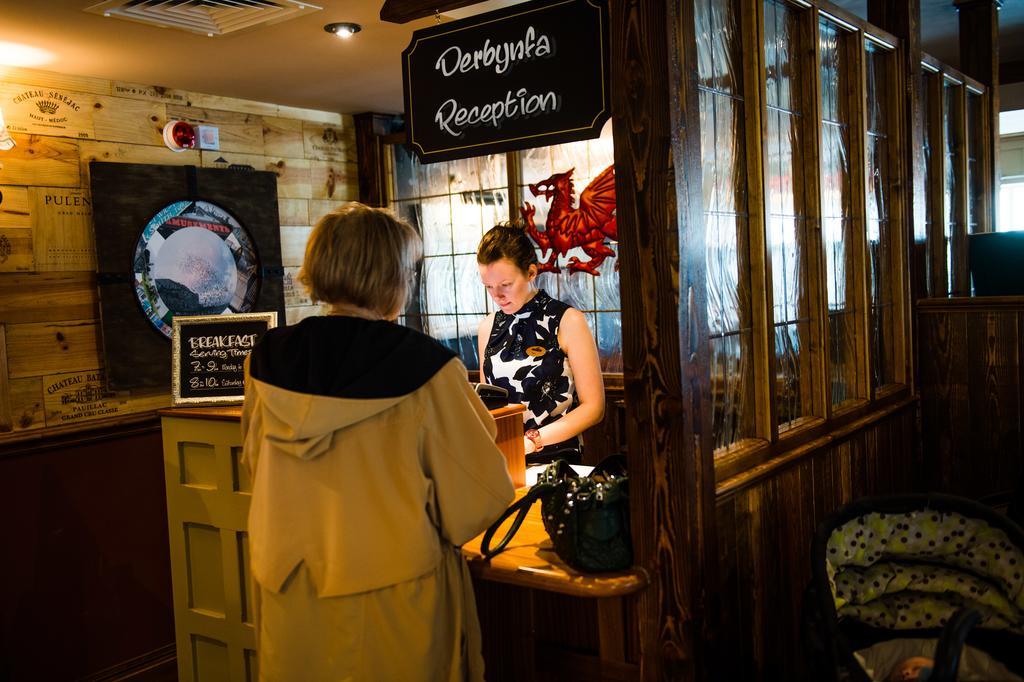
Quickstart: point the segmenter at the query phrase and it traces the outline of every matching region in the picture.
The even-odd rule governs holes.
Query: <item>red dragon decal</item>
[[[581,194],[578,208],[573,207],[575,193],[572,178],[574,168],[566,172],[554,174],[545,180],[528,186],[534,197],[542,196],[551,202],[543,233],[534,224],[535,206],[525,201],[521,212],[530,236],[541,250],[542,255],[551,250],[550,257],[538,266],[541,272],[562,272],[557,259],[575,247],[580,247],[591,259],[585,262],[574,256],[567,261],[570,272],[585,272],[599,277],[598,269],[605,259],[616,254],[604,241],[617,240],[616,203],[614,165],[610,165],[588,184]]]

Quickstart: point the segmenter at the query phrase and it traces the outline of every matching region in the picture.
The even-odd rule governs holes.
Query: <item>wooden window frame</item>
[[[970,296],[967,242],[967,205],[969,188],[967,184],[967,92],[981,97],[982,148],[975,162],[984,169],[992,152],[987,142],[990,138],[987,131],[992,124],[990,91],[982,84],[927,54],[922,54],[921,68],[927,74],[928,100],[929,109],[925,113],[925,135],[929,136],[933,152],[928,166],[929,180],[926,190],[932,218],[931,231],[926,235],[931,274],[928,293],[930,297]],[[957,95],[958,110],[954,120],[961,145],[960,162],[954,170],[954,185],[953,208],[957,213],[957,231],[951,236],[950,259],[953,267],[952,288],[947,283],[951,281],[947,268],[947,258],[944,230],[944,187],[946,167],[945,148],[943,141],[943,115],[945,108],[944,84],[948,81],[958,86]],[[982,173],[982,196],[978,206],[978,224],[980,232],[991,231],[992,178]]]
[[[910,384],[910,317],[909,262],[904,244],[909,240],[904,208],[906,167],[900,156],[905,142],[899,107],[887,107],[889,186],[889,239],[896,264],[893,283],[893,343],[897,383],[871,387],[869,266],[867,260],[866,201],[866,148],[867,128],[865,40],[895,52],[901,47],[898,38],[825,1],[783,0],[801,13],[800,30],[804,46],[813,46],[813,59],[809,57],[802,84],[801,97],[804,104],[803,161],[805,204],[808,296],[816,312],[810,347],[801,351],[816,353],[812,414],[780,429],[775,423],[774,355],[771,265],[766,246],[766,191],[764,186],[768,152],[762,142],[767,118],[764,65],[764,0],[741,0],[747,139],[751,282],[753,294],[751,303],[755,330],[754,367],[758,438],[749,438],[715,451],[715,478],[720,481],[771,466],[777,461],[804,452],[863,421],[912,399]],[[856,391],[861,398],[850,399],[838,409],[831,405],[828,387],[828,312],[821,224],[821,115],[819,21],[823,17],[848,33],[843,40],[850,71],[849,84],[851,215],[856,242],[851,260],[857,314]],[[893,59],[893,76],[886,88],[901,93],[903,80],[897,61]]]
[[[895,372],[894,382],[871,387],[871,400],[875,399],[878,393],[884,393],[891,387],[905,386],[911,383],[911,356],[908,341],[911,337],[910,261],[906,245],[911,243],[912,226],[905,223],[906,203],[909,199],[908,183],[903,180],[911,176],[903,161],[904,145],[909,144],[902,126],[902,108],[898,106],[881,107],[881,114],[886,117],[888,174],[886,181],[889,203],[887,210],[887,222],[892,276],[893,318],[893,361]],[[897,102],[900,94],[904,91],[904,75],[899,68],[897,48],[866,32],[863,39],[888,52],[887,58],[892,64],[892,78],[886,81],[884,95]],[[866,106],[864,131],[867,131],[867,110]],[[866,47],[864,73],[866,78]]]

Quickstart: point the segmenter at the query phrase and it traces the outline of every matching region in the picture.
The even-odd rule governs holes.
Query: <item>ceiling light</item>
[[[324,26],[325,31],[336,35],[340,38],[346,39],[362,30],[359,24],[347,22],[339,22],[337,23],[331,23]]]

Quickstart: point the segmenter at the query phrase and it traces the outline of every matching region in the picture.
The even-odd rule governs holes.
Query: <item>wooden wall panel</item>
[[[70,371],[90,369],[95,366],[100,353],[98,324],[96,320],[81,320],[68,322],[12,325],[7,327],[8,372],[11,378],[45,375],[55,371]]]
[[[975,497],[1001,494],[1017,489],[1024,483],[1024,444],[1021,432],[1024,419],[1022,361],[1024,350],[1024,298],[983,297],[967,299],[928,299],[919,305],[920,354],[923,444],[927,479],[936,490]]]
[[[11,135],[16,144],[14,148],[5,152],[0,160],[0,184],[29,185],[46,185],[66,187],[76,187],[80,185],[79,146],[75,141],[59,138],[34,135],[23,135],[15,133]]]
[[[10,413],[12,430],[16,432],[39,429],[45,426],[45,419],[42,380],[39,376],[9,380],[9,393]]]
[[[0,186],[0,227],[26,228],[31,226],[31,207],[27,188],[15,186]]]
[[[163,144],[162,134],[164,125],[167,121],[167,108],[164,104],[146,101],[128,100],[118,97],[97,97],[93,116],[94,138],[99,140],[146,145],[159,146]]]
[[[197,125],[210,125],[218,127],[220,147],[222,151],[255,154],[264,154],[263,135],[263,126],[261,118],[254,114],[192,107],[168,106],[166,112],[167,118],[184,120]]]
[[[227,151],[222,149],[218,151],[200,151],[202,161],[201,166],[211,168],[227,168],[232,165],[249,166],[256,170],[274,170],[267,167],[268,161],[264,155],[248,153]]]
[[[105,415],[146,411],[166,403],[167,397],[141,393],[114,396],[95,394],[96,400],[74,403],[64,394],[44,396],[44,390],[63,375],[97,373],[102,364],[96,323],[98,306],[94,236],[88,164],[92,161],[219,167],[242,163],[278,175],[279,215],[288,267],[300,267],[314,214],[309,203],[332,208],[356,196],[354,121],[351,116],[160,87],[11,67],[0,76],[0,101],[17,146],[0,154],[0,325],[5,325],[9,355],[0,390],[4,416],[0,417],[0,443],[25,437],[17,432],[70,423],[80,426]],[[171,118],[218,126],[221,150],[171,152],[162,142],[162,127]],[[293,321],[322,310],[313,305],[293,280],[286,317]],[[57,108],[51,120],[39,119],[40,103]],[[316,164],[314,193],[312,164]]]
[[[292,199],[308,199],[313,197],[310,179],[310,161],[303,159],[278,159],[269,161],[266,170],[276,173],[278,177],[278,197]]]
[[[312,226],[295,226],[290,225],[281,227],[281,237],[282,264],[286,266],[301,266],[304,258],[305,248],[310,234],[312,230]]]
[[[322,217],[328,213],[343,205],[345,201],[340,199],[330,200],[323,200],[315,199],[308,202],[308,208],[310,224],[315,224]]]
[[[358,168],[355,162],[345,161],[314,161],[310,161],[310,175],[311,195],[313,199],[341,201],[354,201],[359,199],[358,180]]]
[[[776,468],[741,475],[720,483],[716,506],[719,548],[721,636],[728,645],[729,656],[717,661],[715,679],[809,680],[801,643],[800,614],[804,591],[810,579],[810,548],[817,525],[830,513],[848,501],[869,495],[908,492],[922,489],[925,484],[918,465],[912,460],[916,403],[912,399],[890,413],[884,413],[841,439],[828,443]]]
[[[298,120],[263,116],[263,127],[264,153],[269,156],[288,157],[300,158],[304,156],[303,122]]]
[[[4,325],[0,324],[0,433],[5,433],[13,430],[13,413],[10,394],[6,345],[6,329]]]
[[[98,317],[95,273],[33,273],[0,277],[0,323],[17,324],[36,322],[53,322],[76,319],[94,319]]]
[[[171,153],[163,146],[155,146],[89,141],[84,141],[80,143],[82,187],[89,187],[88,165],[92,161],[99,161],[115,163],[142,163],[160,165],[201,165],[199,150],[184,150],[178,153]]]
[[[308,206],[308,201],[300,199],[282,199],[278,198],[279,216],[282,232],[282,244],[285,238],[284,232],[294,226],[306,226],[310,225]]]
[[[127,428],[76,442],[50,440],[40,446],[13,452],[7,447],[0,458],[0,512],[5,520],[3,560],[0,564],[0,677],[6,680],[57,680],[112,679],[116,676],[91,677],[102,671],[174,644],[168,538],[160,434],[155,421],[147,429]]]

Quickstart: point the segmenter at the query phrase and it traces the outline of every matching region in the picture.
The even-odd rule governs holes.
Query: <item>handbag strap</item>
[[[486,560],[490,560],[494,556],[504,550],[509,543],[515,536],[533,503],[547,494],[554,489],[554,485],[546,483],[538,483],[532,487],[528,493],[507,508],[497,520],[486,530],[481,543],[481,553]],[[491,549],[490,544],[494,534],[502,524],[513,514],[517,515],[510,528],[502,539],[495,547]]]
[[[616,453],[605,457],[593,470],[588,477],[595,478],[602,478],[610,480],[617,478],[625,478],[628,476],[625,456],[619,453]]]

